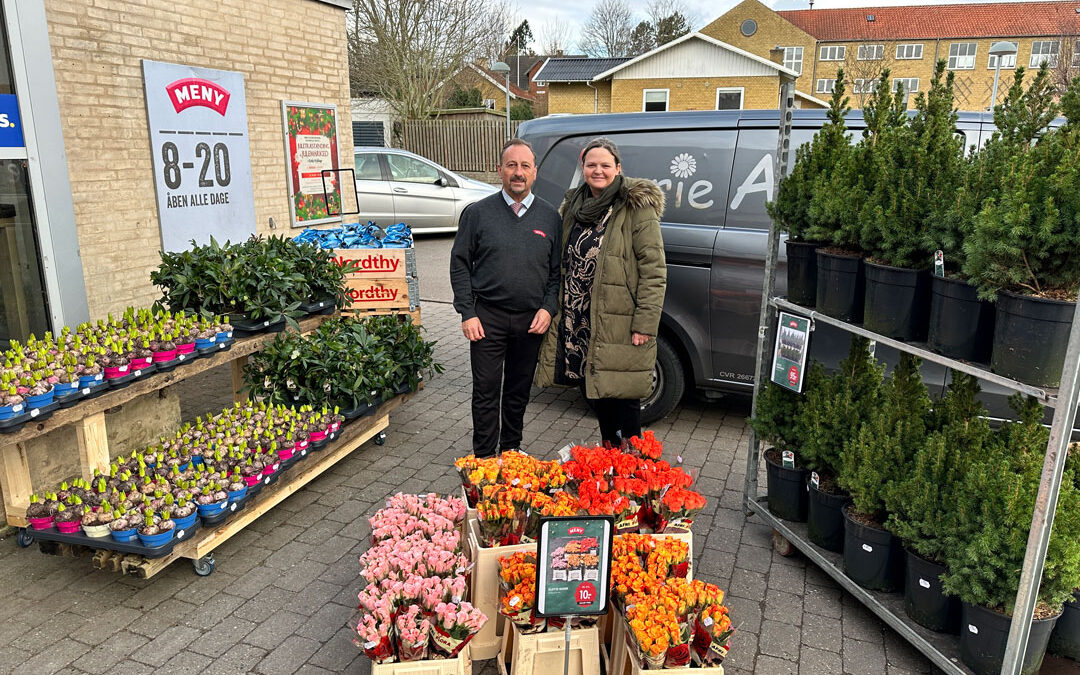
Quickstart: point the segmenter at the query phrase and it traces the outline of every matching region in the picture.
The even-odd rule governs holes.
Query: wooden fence
[[[493,172],[499,161],[499,152],[506,139],[506,120],[475,119],[471,120],[437,120],[411,120],[403,122],[403,132],[401,138],[401,147],[434,161],[453,171],[466,172]],[[515,134],[520,122],[511,121],[511,134]]]

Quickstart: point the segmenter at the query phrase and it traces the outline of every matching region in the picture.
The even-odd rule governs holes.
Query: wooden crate
[[[411,247],[403,249],[372,249],[368,248],[354,249],[335,249],[333,253],[335,261],[341,266],[345,266],[348,262],[356,262],[357,270],[348,274],[349,278],[369,278],[402,279],[416,276],[415,249]]]
[[[497,655],[501,646],[503,631],[510,624],[499,612],[499,567],[498,558],[522,551],[536,551],[536,543],[496,547],[482,546],[479,534],[479,525],[475,519],[469,523],[469,545],[472,552],[474,566],[471,575],[471,586],[470,593],[473,605],[478,608],[488,617],[488,621],[470,643],[474,658],[483,660],[493,658]]]
[[[410,311],[402,309],[391,309],[387,308],[379,309],[362,309],[358,310],[350,309],[342,310],[341,315],[349,317],[362,318],[366,316],[395,315],[406,315],[410,317],[413,324],[417,326],[421,326],[421,309],[418,307]]]
[[[431,659],[401,663],[371,664],[371,675],[472,675],[472,661],[470,645],[466,645],[455,659]]]
[[[565,652],[565,632],[561,630],[523,635],[511,622],[505,632],[497,663],[500,675],[539,675],[562,672]],[[599,636],[597,626],[587,628],[571,629],[569,675],[601,675]]]
[[[346,308],[358,312],[371,309],[381,310],[383,309],[412,310],[418,305],[419,299],[415,284],[405,277],[398,279],[376,278],[347,278],[346,283],[347,295],[353,302]]]

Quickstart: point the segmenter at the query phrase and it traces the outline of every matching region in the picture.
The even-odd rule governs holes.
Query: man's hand
[[[636,332],[632,332],[632,338],[631,338],[633,346],[640,346],[645,344],[652,338],[649,335],[641,333]]]
[[[473,342],[483,339],[485,335],[480,319],[477,317],[472,317],[462,322],[462,329],[463,333],[467,339]]]
[[[544,309],[539,309],[534,316],[527,333],[534,334],[545,334],[550,325],[552,317],[548,311]]]

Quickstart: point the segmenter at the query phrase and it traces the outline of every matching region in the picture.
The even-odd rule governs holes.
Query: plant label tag
[[[101,373],[99,373],[94,376],[94,380],[97,381],[101,381],[103,378],[103,374]]]
[[[183,538],[186,532],[185,530],[179,530],[176,534],[177,539]]]
[[[220,343],[219,345],[218,343],[218,349],[224,349],[226,345],[224,343]]]
[[[876,352],[876,340],[869,340],[867,349],[871,357],[874,357]]]
[[[141,370],[137,370],[133,373],[135,377],[137,377],[141,376],[142,372]]]
[[[970,624],[969,623],[968,628],[969,632],[977,635],[979,632],[977,626]]]
[[[37,408],[30,410],[30,414],[31,418],[36,417],[40,414],[40,409]]]
[[[12,412],[14,413],[18,413],[22,411],[23,409],[23,405],[24,404],[20,403],[13,406],[12,407]]]
[[[306,456],[307,452],[307,450],[306,449],[302,449],[300,455],[301,453],[301,457],[302,457]]]
[[[782,451],[782,464],[784,468],[791,469],[795,469],[795,461],[794,452],[789,450]]]
[[[267,485],[269,485],[270,481],[270,476],[267,476],[264,480],[264,484]]]
[[[263,322],[263,327],[267,327],[271,324],[270,323],[268,320]]]
[[[934,274],[938,277],[945,277],[944,264],[944,256],[942,250],[937,250],[934,255]]]
[[[82,395],[88,395],[90,392],[90,388],[88,387],[81,390]]]
[[[864,551],[868,553],[872,553],[874,548],[870,545],[865,543],[861,545],[861,547]]]
[[[921,578],[919,580],[919,585],[924,588],[930,590],[931,586],[930,582],[925,579]]]
[[[230,504],[230,510],[231,512],[235,512],[237,508],[237,504],[235,502]]]
[[[561,462],[566,462],[570,461],[571,457],[571,445],[568,444],[562,448],[557,452]]]
[[[820,478],[816,471],[811,473],[811,479],[810,481],[812,486],[816,489],[818,489],[820,485]]]
[[[178,360],[182,362],[183,361],[185,360],[186,356],[183,354],[178,354]]]
[[[713,620],[712,618],[707,616],[703,621],[703,625],[707,628],[712,626],[713,624]]]
[[[128,368],[128,365],[123,365],[118,368],[119,372],[127,372]]]

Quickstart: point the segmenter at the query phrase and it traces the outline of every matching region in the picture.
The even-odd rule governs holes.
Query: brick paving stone
[[[291,635],[282,641],[278,647],[270,652],[266,656],[257,666],[257,672],[267,675],[292,675],[319,649],[319,641],[296,635]]]
[[[883,673],[886,669],[886,662],[884,645],[880,643],[868,642],[844,637],[843,642],[843,662],[845,672],[858,673]]]
[[[35,656],[21,664],[17,671],[41,675],[50,675],[64,670],[74,661],[89,651],[89,647],[68,637],[49,643],[47,649],[42,650]]]
[[[202,655],[186,651],[177,654],[162,666],[155,671],[155,675],[199,675],[213,662],[210,658]]]
[[[319,640],[324,639],[337,633],[342,627],[346,626],[353,613],[356,604],[354,600],[352,606],[348,606],[331,603],[325,605],[317,612],[304,622],[297,632],[299,635]],[[351,592],[350,597],[355,596]]]
[[[757,658],[754,671],[755,675],[797,675],[798,671],[798,664],[795,662],[763,654]],[[864,671],[869,675],[870,671]]]
[[[318,650],[308,659],[308,664],[322,668],[334,673],[352,672],[351,664],[358,660],[369,663],[368,659],[362,655],[360,651],[352,642],[354,635],[353,630],[347,627],[342,627],[328,640],[321,644]]]
[[[0,647],[0,675],[8,675],[17,671],[25,661],[31,657],[30,653],[18,649],[9,645]]]
[[[256,665],[264,658],[267,652],[263,649],[246,644],[241,643],[228,650],[223,656],[212,662],[205,672],[209,675],[247,675],[255,670]]]
[[[155,668],[136,661],[128,659],[115,665],[112,669],[108,671],[108,675],[146,675],[155,673]]]
[[[803,617],[802,632],[802,641],[804,645],[814,648],[839,653],[842,648],[842,627],[839,619],[806,613]]]
[[[799,665],[799,675],[818,675],[822,673],[841,673],[843,665],[839,653],[811,647],[804,644],[800,652]]]
[[[233,616],[227,616],[207,631],[189,647],[190,650],[211,657],[220,657],[242,640],[257,627],[256,623]]]
[[[733,572],[728,592],[730,595],[757,601],[761,601],[765,599],[767,587],[766,575],[761,572],[737,568]]]
[[[269,650],[275,649],[289,636],[295,633],[308,621],[308,617],[289,611],[276,611],[271,616],[263,617],[258,627],[244,638],[245,643]]]
[[[103,673],[149,642],[148,638],[128,631],[122,630],[99,642],[95,641],[96,646],[73,663],[74,666],[83,670],[94,673]]]
[[[760,649],[762,653],[790,660],[798,660],[800,647],[800,631],[798,626],[780,621],[768,619],[763,622],[760,638]],[[783,615],[773,615],[779,617]]]
[[[201,635],[201,631],[185,626],[175,626],[162,632],[152,639],[149,643],[132,655],[134,659],[147,664],[160,667],[175,655],[183,650]]]
[[[788,623],[801,626],[802,621],[803,607],[802,596],[769,588],[766,594],[764,611],[765,617],[772,617],[781,618]]]

